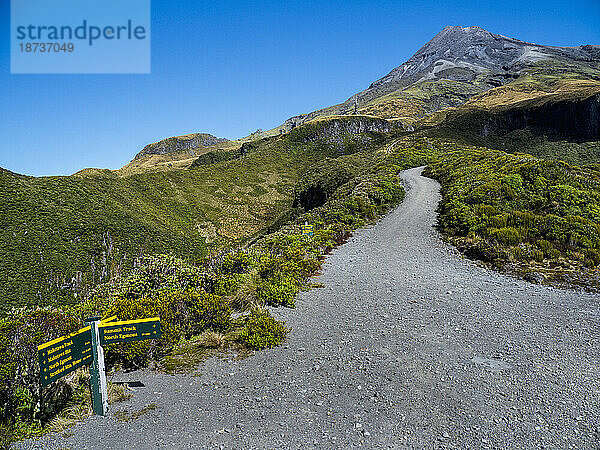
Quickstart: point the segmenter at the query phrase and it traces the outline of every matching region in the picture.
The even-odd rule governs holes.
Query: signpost
[[[161,334],[160,321],[159,317],[126,321],[117,321],[117,316],[101,320],[98,316],[86,319],[87,326],[75,332],[40,345],[38,350],[41,384],[44,387],[82,366],[90,364],[92,400],[94,414],[105,415],[108,409],[107,386],[104,359],[104,352],[102,345],[113,343],[154,339],[160,338]]]
[[[309,226],[308,222],[305,222],[305,224],[301,225],[302,234],[305,235],[312,236],[314,231],[313,226],[311,223]]]

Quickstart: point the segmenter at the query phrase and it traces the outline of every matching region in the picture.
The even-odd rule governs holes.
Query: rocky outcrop
[[[446,136],[465,137],[475,140],[478,145],[486,145],[496,137],[501,137],[514,131],[527,130],[534,136],[541,136],[553,141],[587,142],[600,140],[600,86],[591,93],[584,95],[578,95],[574,92],[559,99],[560,93],[550,94],[537,98],[499,107],[490,108],[467,106],[448,112],[444,121],[439,126],[437,131]]]
[[[219,138],[209,134],[199,133],[168,138],[152,144],[147,145],[141,152],[136,155],[135,159],[148,155],[160,155],[179,151],[192,150],[211,146],[222,143],[229,142],[227,139]]]
[[[592,141],[600,139],[600,93],[583,100],[568,100],[556,102],[549,102],[541,105],[523,106],[491,114],[483,119],[479,133],[483,138],[493,134],[504,134],[511,131],[529,128],[536,134],[543,135],[556,139],[564,139],[576,141]]]
[[[362,116],[347,116],[349,117],[332,118],[325,120],[308,123],[291,134],[291,139],[296,137],[304,143],[317,141],[321,140],[326,142],[335,141],[347,135],[357,136],[361,134],[374,132],[379,133],[386,133],[398,128],[402,128],[404,124],[390,122],[384,119]]]

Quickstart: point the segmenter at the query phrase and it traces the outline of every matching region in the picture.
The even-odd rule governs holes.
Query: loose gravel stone
[[[145,371],[118,375],[121,381],[140,381],[146,386],[138,389],[132,399],[114,406],[108,417],[92,417],[69,430],[70,437],[54,434],[19,444],[20,448],[128,449],[193,448],[599,448],[600,439],[600,320],[598,295],[534,285],[487,270],[466,259],[441,242],[433,228],[440,187],[435,181],[420,176],[421,169],[411,169],[400,174],[408,192],[405,201],[376,225],[356,232],[352,238],[328,257],[322,274],[314,279],[326,287],[299,294],[296,310],[278,309],[273,312],[293,329],[285,345],[238,361],[234,357],[210,359],[203,364],[200,377],[162,375]],[[128,422],[120,422],[115,412],[126,410],[132,413],[154,403],[157,407]]]

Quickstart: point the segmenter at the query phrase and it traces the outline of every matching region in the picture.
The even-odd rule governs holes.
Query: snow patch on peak
[[[544,53],[540,47],[528,46],[524,48],[524,53],[516,60],[520,61],[531,62],[535,62],[546,59],[552,57],[546,53]]]

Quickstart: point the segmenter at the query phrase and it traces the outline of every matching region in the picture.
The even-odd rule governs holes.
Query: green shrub
[[[191,318],[192,334],[198,334],[206,330],[211,330],[221,332],[227,331],[231,325],[231,317],[232,311],[229,303],[219,296],[202,292],[192,291],[184,294],[189,297],[190,309],[192,316]]]
[[[498,263],[507,258],[541,261],[546,258],[561,262],[561,256],[579,267],[582,259],[588,267],[594,267],[594,258],[590,252],[585,258],[580,256],[587,250],[600,248],[600,174],[592,168],[580,168],[558,161],[540,160],[525,154],[509,154],[499,151],[437,141],[435,145],[439,157],[430,162],[429,173],[442,184],[442,201],[440,207],[439,226],[444,233],[456,236],[467,254],[477,257],[489,257],[490,251],[481,251],[482,243],[475,238],[482,238],[497,247]],[[510,248],[523,243],[523,255]]]
[[[4,423],[0,422],[0,450],[7,450],[12,447],[12,443],[16,440],[14,431],[9,423]]]
[[[530,253],[530,258],[535,261],[538,262],[542,262],[544,259],[544,253],[540,250],[536,249],[532,249]]]
[[[120,362],[128,367],[143,367],[152,359],[156,359],[166,353],[183,338],[189,338],[209,329],[216,331],[227,331],[231,325],[231,308],[228,302],[220,296],[196,290],[162,290],[149,297],[136,298],[114,297],[104,317],[115,315],[121,320],[130,320],[143,318],[160,317],[161,325],[161,339],[148,341],[111,344],[107,346],[107,358],[111,363]]]
[[[180,291],[163,290],[152,296],[138,298],[114,297],[110,306],[103,316],[107,317],[115,315],[121,320],[129,320],[159,317],[161,324],[161,339],[137,342],[128,342],[106,345],[106,356],[108,364],[120,363],[129,368],[145,367],[151,359],[158,358],[163,355],[185,335],[187,320],[189,313],[187,307],[185,294]]]
[[[153,256],[145,256],[140,258],[138,266],[130,274],[119,281],[110,292],[104,294],[109,295],[115,293],[126,298],[138,298],[149,295],[160,290],[171,289],[176,290],[197,289],[203,287],[207,282],[208,274],[198,268],[186,263],[182,260],[171,255],[157,255]]]
[[[250,313],[245,319],[245,325],[239,336],[240,341],[250,348],[258,350],[265,348],[271,348],[281,344],[285,338],[288,331],[283,322],[275,320],[268,311],[264,310],[256,311]]]
[[[503,215],[497,215],[495,216],[489,217],[488,221],[490,228],[505,228],[507,225],[507,221],[505,216]]]
[[[210,288],[210,291],[214,294],[218,296],[227,296],[232,294],[237,291],[240,286],[246,277],[242,274],[234,273],[222,273],[217,275],[215,279]]]
[[[459,202],[457,202],[447,206],[451,209],[446,210],[443,216],[440,220],[443,227],[453,234],[466,235],[477,222],[477,217],[468,205],[463,204]]]
[[[498,210],[494,207],[490,205],[485,204],[481,204],[483,205],[480,205],[478,213],[485,216],[490,217],[490,218],[495,216],[498,214]]]
[[[504,227],[506,228],[494,229],[490,230],[490,237],[505,245],[513,246],[521,242],[521,237],[519,231],[512,227]]]
[[[40,377],[37,346],[41,344],[77,330],[81,325],[78,319],[70,314],[59,310],[40,309],[29,312],[8,316],[0,320],[0,423],[8,421],[44,423],[69,401],[71,393],[63,380],[44,388],[40,388]]]
[[[254,262],[252,256],[248,253],[242,250],[238,250],[234,251],[225,255],[222,262],[220,266],[220,273],[225,274],[240,274],[245,273],[253,266]]]
[[[536,244],[540,250],[545,254],[543,255],[550,258],[554,250],[554,247],[551,242],[547,241],[548,240],[541,239],[536,242]]]
[[[509,198],[513,199],[523,194],[523,180],[521,176],[515,173],[504,176],[502,182],[503,188]]]
[[[512,260],[518,261],[522,259],[523,257],[523,250],[519,247],[511,247],[509,251],[510,251],[510,256]]]
[[[264,280],[258,285],[257,292],[257,296],[264,304],[272,306],[280,306],[295,307],[295,297],[299,291],[299,288],[296,281],[291,276],[279,276]]]
[[[594,249],[589,249],[585,251],[585,258],[584,262],[587,267],[595,267],[599,265],[600,263],[600,253],[598,250]]]

